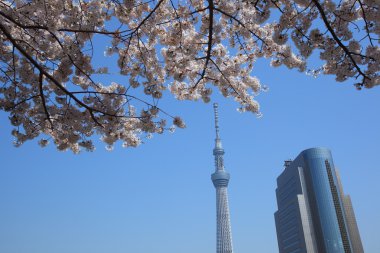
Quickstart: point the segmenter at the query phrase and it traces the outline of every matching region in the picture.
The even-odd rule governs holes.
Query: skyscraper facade
[[[276,229],[279,248],[279,253],[364,253],[354,214],[350,198],[348,195],[344,195],[339,175],[335,168],[330,150],[323,148],[312,148],[303,151],[298,155],[294,161],[285,161],[285,169],[277,179],[277,186],[276,193],[278,210],[275,214]]]
[[[215,158],[215,172],[211,176],[212,181],[216,189],[216,211],[217,217],[216,221],[217,225],[216,238],[217,239],[216,243],[217,253],[233,253],[232,238],[230,220],[230,216],[228,200],[228,196],[227,189],[230,177],[229,173],[224,169],[224,163],[223,159],[224,151],[219,134],[218,115],[218,105],[214,103],[215,122],[216,136],[215,143],[215,147],[213,150],[213,154]]]

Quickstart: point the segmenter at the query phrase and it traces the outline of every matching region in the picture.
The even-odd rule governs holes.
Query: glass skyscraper
[[[344,195],[339,175],[335,168],[330,150],[323,148],[312,148],[303,151],[298,155],[294,161],[285,161],[285,169],[277,179],[277,186],[276,193],[278,210],[275,214],[276,229],[279,248],[279,253],[364,253],[358,229],[350,198],[348,195]]]

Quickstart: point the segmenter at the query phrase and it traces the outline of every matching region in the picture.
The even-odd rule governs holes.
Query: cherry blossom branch
[[[176,117],[168,113],[162,109],[150,103],[135,96],[127,94],[125,91],[125,93],[107,92],[89,91],[73,91],[72,94],[94,94],[94,95],[98,94],[110,96],[123,96],[127,98],[131,98],[128,101],[132,99],[136,100],[143,103],[148,106],[152,108],[156,108],[160,111],[164,113],[166,115],[172,118]],[[131,116],[128,118],[133,118],[140,119],[143,117]]]
[[[54,128],[51,119],[50,115],[47,108],[45,97],[43,93],[43,76],[42,72],[40,72],[39,77],[39,86],[40,96],[42,103],[43,108],[46,115],[46,120],[48,120],[51,126],[51,128]]]
[[[351,53],[348,49],[341,41],[336,34],[333,28],[332,28],[324,11],[323,8],[318,1],[319,0],[312,0],[319,12],[326,27],[329,31],[335,41],[339,46],[345,52],[346,56],[348,56],[351,62],[358,72],[363,78],[361,85],[363,85],[365,79],[371,79],[366,75],[364,74],[353,58]]]
[[[89,33],[107,35],[117,35],[121,33],[127,32],[132,30],[118,31],[108,31],[88,30],[78,29],[68,28],[60,28],[56,31],[63,32],[83,33]],[[40,25],[26,25],[19,22],[10,16],[6,14],[2,11],[0,9],[0,15],[20,27],[24,29],[33,29],[44,30],[48,31],[50,29],[46,26]]]
[[[126,35],[123,35],[123,37],[126,36],[126,37],[131,36],[137,32],[141,27],[155,12],[160,6],[163,2],[165,0],[160,0],[157,4],[148,14],[137,26],[137,27],[130,29],[129,30],[129,31],[133,31],[132,32]]]
[[[69,91],[59,82],[52,76],[47,72],[45,70],[39,63],[35,60],[20,46],[18,44],[13,38],[12,36],[2,24],[0,22],[0,29],[9,40],[18,50],[25,58],[27,58],[30,63],[35,67],[45,76],[51,81],[60,89],[77,103],[81,106],[88,110],[92,119],[93,119],[96,124],[103,127],[96,118],[94,114],[94,112],[100,113],[109,116],[118,116],[93,108],[89,107],[81,101]]]
[[[14,109],[20,105],[32,99],[40,97],[40,95],[35,95],[24,99],[13,105],[9,108],[5,108],[6,110],[9,109]]]
[[[362,11],[363,19],[365,23],[365,29],[367,33],[367,35],[369,39],[370,44],[373,46],[373,42],[370,34],[369,27],[366,15],[366,11],[364,9],[363,4],[361,0],[357,0],[359,3],[360,7]]]
[[[230,88],[234,91],[237,96],[237,97],[242,99],[242,101],[247,102],[245,99],[243,99],[241,95],[233,86],[231,82],[225,75],[218,65],[217,66],[216,62],[211,59],[210,61],[212,62],[219,72],[228,83]]]
[[[49,31],[49,33],[57,42],[60,46],[62,50],[67,56],[70,60],[73,65],[84,75],[96,86],[96,84],[93,80],[89,74],[88,74],[77,65],[79,64],[76,64],[72,57],[69,53],[65,52],[64,46],[63,45],[59,39],[53,32]]]
[[[193,89],[195,89],[203,78],[205,76],[208,64],[211,58],[211,54],[213,41],[213,29],[214,9],[214,5],[213,0],[208,0],[209,19],[208,36],[207,49],[205,59],[205,63],[201,74],[200,77],[192,88]]]
[[[255,37],[259,40],[264,44],[267,45],[267,43],[260,37],[254,32],[246,27],[246,25],[240,20],[230,14],[227,13],[219,8],[215,7],[215,10],[226,16],[231,19],[235,21],[242,27],[248,31]]]

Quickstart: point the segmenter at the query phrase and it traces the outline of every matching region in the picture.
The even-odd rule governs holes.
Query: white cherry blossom
[[[59,150],[71,150],[77,154],[81,150],[93,151],[92,135],[98,135],[110,151],[118,141],[125,147],[135,147],[154,135],[185,127],[184,121],[179,116],[172,116],[158,106],[158,101],[171,94],[180,100],[202,100],[207,103],[211,100],[212,93],[218,91],[225,97],[232,98],[239,103],[239,111],[249,111],[261,117],[260,107],[256,97],[264,87],[252,69],[259,58],[267,58],[273,67],[284,66],[317,76],[319,73],[335,75],[337,81],[351,80],[358,89],[379,86],[380,54],[379,44],[380,26],[380,4],[378,0],[252,0],[180,0],[124,1],[104,0],[72,1],[64,0],[0,1],[0,109],[9,113],[9,119],[14,128],[12,132],[16,146],[35,138],[40,138],[39,145],[55,144]],[[117,83],[112,80],[112,70],[105,64],[96,68],[93,58],[94,45],[100,37],[105,37],[110,42],[104,46],[104,57],[117,57],[118,73],[124,77],[125,83]],[[309,66],[309,56],[320,55],[320,67]],[[98,79],[99,74],[110,78],[109,82],[102,84]]]

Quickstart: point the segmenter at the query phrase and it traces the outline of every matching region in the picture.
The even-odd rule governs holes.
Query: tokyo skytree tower
[[[223,158],[224,152],[219,134],[218,115],[218,104],[214,103],[215,122],[216,136],[215,143],[215,147],[213,150],[213,154],[215,158],[215,172],[211,176],[212,181],[216,189],[216,194],[217,230],[216,234],[217,240],[217,253],[233,253],[232,241],[232,237],[230,221],[230,215],[229,210],[227,189],[230,177],[229,173],[225,171],[224,166]]]

